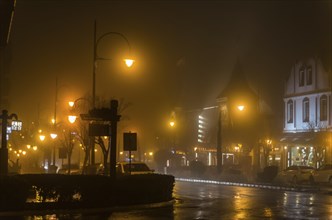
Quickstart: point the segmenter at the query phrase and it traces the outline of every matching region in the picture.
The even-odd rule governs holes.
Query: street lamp
[[[43,134],[39,135],[39,138],[42,143],[45,139],[46,138],[45,135],[41,135]]]
[[[110,35],[116,35],[121,37],[126,43],[128,47],[129,51],[129,53],[131,52],[131,48],[130,44],[128,40],[123,34],[116,32],[109,32],[105,33],[102,35],[97,39],[96,34],[96,22],[95,20],[94,27],[94,45],[93,68],[93,74],[92,79],[93,77],[92,86],[92,104],[93,108],[95,108],[96,84],[96,75],[97,61],[102,60],[113,60],[110,58],[105,58],[98,56],[97,49],[98,49],[98,45],[103,38]],[[131,67],[135,61],[134,60],[129,58],[122,59],[125,63],[127,67]]]
[[[222,171],[222,163],[223,159],[222,150],[222,135],[223,121],[224,115],[227,111],[226,107],[224,106],[220,106],[218,112],[217,139],[217,169],[219,173]],[[241,104],[242,105],[236,105],[235,108],[240,112],[244,111],[246,108],[245,106]],[[230,112],[228,112],[229,116],[230,121],[232,116],[231,116]],[[234,107],[231,107],[231,108],[232,109]],[[231,105],[233,106],[235,105]]]
[[[72,125],[76,120],[77,116],[71,115],[68,116],[68,120]]]
[[[43,143],[46,137],[45,135],[41,134],[39,135],[39,139],[41,143],[41,147],[43,147]],[[46,167],[46,156],[47,158],[46,154],[46,150],[44,148],[44,157],[43,162],[44,170]]]
[[[239,111],[243,111],[245,107],[244,105],[238,105],[237,108]]]
[[[52,166],[49,167],[49,171],[52,173],[55,173],[56,171],[56,167],[55,163],[56,155],[55,157],[56,152],[56,148],[55,139],[57,138],[57,134],[55,133],[51,133],[50,136],[53,141],[53,155]]]
[[[67,152],[68,152],[68,174],[70,174],[71,168],[71,156],[73,148],[72,133],[71,129],[69,129],[69,146],[68,146],[69,148]],[[73,115],[69,115],[68,118],[69,123],[71,124],[75,123],[77,116]]]
[[[97,61],[101,60],[102,61],[109,60],[113,60],[110,58],[106,58],[99,56],[98,55],[98,45],[101,41],[103,39],[107,36],[112,35],[116,35],[121,37],[126,43],[128,47],[129,53],[131,52],[131,48],[130,44],[128,40],[123,34],[116,32],[109,32],[105,33],[98,38],[97,39],[96,30],[96,22],[95,20],[94,27],[94,35],[93,56],[93,61],[92,90],[92,106],[93,110],[95,108],[96,96],[96,77]],[[90,137],[91,155],[91,165],[95,166],[94,165],[95,163],[94,148],[95,142],[94,137]],[[127,67],[131,67],[135,61],[134,60],[129,58],[122,59],[125,63]]]

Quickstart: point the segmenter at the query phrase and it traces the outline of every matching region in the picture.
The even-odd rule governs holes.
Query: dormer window
[[[310,67],[309,66],[306,70],[306,85],[312,85],[312,68]]]
[[[300,87],[304,86],[305,78],[305,74],[304,67],[302,67],[299,72],[299,85]]]

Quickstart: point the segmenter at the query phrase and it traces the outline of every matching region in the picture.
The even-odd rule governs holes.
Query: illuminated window
[[[11,125],[11,129],[15,131],[19,131],[22,130],[22,121],[13,120]]]
[[[312,83],[312,68],[310,67],[309,66],[306,70],[306,85],[311,85]]]
[[[287,103],[287,123],[293,123],[293,111],[294,113],[293,106],[293,101],[291,100],[290,99]]]
[[[304,81],[305,77],[304,73],[304,69],[303,66],[300,70],[299,75],[299,85],[300,87],[304,86]]]
[[[307,97],[303,99],[303,122],[309,122],[309,100]]]
[[[320,101],[320,121],[326,121],[327,119],[327,97],[328,96],[325,95],[321,96]]]

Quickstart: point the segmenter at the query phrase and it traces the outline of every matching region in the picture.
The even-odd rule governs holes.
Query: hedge
[[[125,176],[117,178],[115,182],[107,176],[95,175],[73,175],[51,174],[24,174],[22,175],[8,176],[0,178],[0,210],[16,210],[51,209],[84,208],[105,207],[140,204],[168,201],[172,200],[172,195],[174,184],[174,177],[169,175],[151,174]]]

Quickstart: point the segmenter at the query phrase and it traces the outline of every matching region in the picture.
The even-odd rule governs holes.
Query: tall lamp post
[[[44,153],[43,166],[44,172],[46,168],[46,148],[45,150],[44,145],[43,143],[46,137],[45,135],[41,134],[40,133],[39,137],[41,148],[42,150],[43,148]],[[40,131],[41,133],[41,130]]]
[[[129,53],[129,55],[131,51],[131,47],[129,42],[127,38],[122,34],[118,32],[109,32],[105,33],[102,35],[97,39],[96,32],[96,22],[95,20],[94,27],[94,46],[93,67],[92,86],[92,102],[93,108],[95,108],[96,90],[96,77],[97,61],[101,60],[105,61],[106,60],[113,60],[110,58],[106,58],[99,56],[98,55],[98,50],[97,52],[98,46],[98,45],[101,41],[101,40],[107,36],[112,35],[116,35],[121,37],[126,43],[128,47]],[[131,67],[135,61],[132,59],[127,58],[123,59],[127,67]]]
[[[217,134],[217,170],[220,174],[222,170],[223,159],[222,152],[222,142],[223,136],[222,138],[223,118],[223,111],[221,106],[220,109],[218,111],[218,117]],[[246,107],[245,106],[241,104],[236,106],[236,110],[240,112],[244,111]],[[229,115],[229,120],[231,120],[231,115]],[[228,114],[230,114],[229,112]]]
[[[174,132],[175,126],[175,122],[173,118],[169,123],[170,126],[172,130],[171,133],[172,131],[172,147],[175,148],[175,130]]]
[[[55,139],[57,138],[57,134],[55,133],[51,133],[50,136],[53,141],[53,153],[52,164],[53,165],[49,166],[49,172],[52,173],[56,173],[57,168],[55,164],[56,156],[56,146]]]
[[[73,148],[72,131],[72,129],[69,129],[69,144],[67,154],[68,152],[68,174],[70,174],[71,170],[71,156]],[[68,120],[71,125],[75,123],[77,117],[73,115],[69,115],[68,118]]]
[[[123,34],[116,32],[108,32],[103,34],[99,37],[97,39],[97,35],[96,33],[97,25],[95,20],[94,25],[94,42],[93,53],[93,57],[92,86],[92,109],[96,108],[95,107],[96,97],[96,77],[97,61],[101,61],[112,60],[111,58],[105,58],[98,55],[98,44],[107,36],[112,35],[116,35],[121,37],[126,43],[128,47],[129,53],[131,52],[131,48],[130,44],[128,40]],[[95,141],[94,143],[94,138],[93,136],[90,140],[91,152],[91,158],[90,162],[92,166],[93,165],[95,164],[95,153],[94,149]],[[133,59],[125,58],[124,61],[127,67],[131,67],[133,65],[134,61]]]

